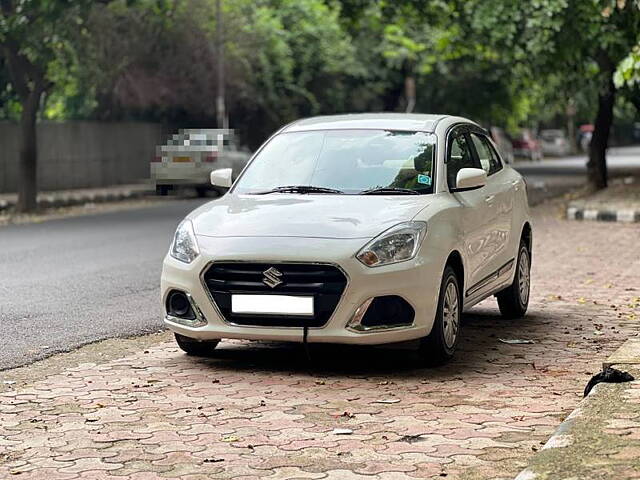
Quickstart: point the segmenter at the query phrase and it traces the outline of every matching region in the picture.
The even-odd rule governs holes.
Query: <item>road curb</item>
[[[596,385],[591,391],[587,397],[581,401],[578,407],[559,425],[554,433],[548,440],[541,449],[540,452],[551,449],[562,448],[570,446],[574,444],[574,438],[572,432],[573,427],[578,419],[583,416],[583,412],[588,406],[589,399],[598,391],[599,385]],[[534,480],[547,477],[546,475],[540,472],[535,466],[530,466],[521,471],[513,480]],[[540,453],[534,456],[536,459]]]
[[[603,209],[593,209],[571,206],[567,208],[567,219],[572,220],[586,220],[606,222],[612,222],[633,223],[640,222],[640,210],[630,209],[621,209],[617,210]]]
[[[555,454],[563,449],[571,447],[575,450],[581,450],[581,440],[577,430],[581,427],[580,423],[589,423],[590,418],[593,414],[592,410],[601,413],[603,402],[613,412],[622,401],[620,396],[622,389],[619,384],[609,384],[601,383],[596,385],[576,408],[558,427],[539,452],[529,461],[529,465],[516,476],[514,480],[544,480],[554,478],[565,478],[570,479],[584,478],[572,470],[578,468],[573,461],[569,462],[566,457],[572,453],[561,454]],[[603,369],[615,365],[620,365],[628,368],[640,366],[640,338],[631,338],[626,341],[611,355],[602,363]],[[563,470],[562,476],[557,477],[557,470]],[[599,462],[605,462],[601,458]],[[594,426],[594,431],[598,426]]]
[[[145,197],[154,193],[152,190],[140,189],[132,189],[130,190],[103,190],[83,192],[71,192],[60,194],[53,193],[39,194],[37,202],[40,209],[67,207],[87,204],[92,203],[101,203],[123,201]],[[16,201],[11,199],[0,199],[0,212],[4,212],[15,207]]]

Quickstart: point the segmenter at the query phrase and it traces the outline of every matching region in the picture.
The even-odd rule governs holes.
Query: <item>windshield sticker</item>
[[[431,183],[431,177],[427,175],[421,174],[420,173],[417,177],[417,182],[420,184],[429,185],[430,187]]]

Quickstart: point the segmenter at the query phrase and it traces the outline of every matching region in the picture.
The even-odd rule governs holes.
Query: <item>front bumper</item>
[[[419,255],[412,260],[382,267],[370,268],[361,264],[354,255],[368,239],[333,239],[277,237],[229,237],[225,238],[197,236],[201,255],[192,264],[185,264],[168,255],[164,261],[161,284],[163,306],[166,305],[166,295],[173,289],[188,292],[206,320],[206,325],[196,327],[180,324],[165,316],[165,322],[171,330],[188,337],[202,340],[226,338],[302,342],[304,330],[300,327],[278,327],[238,326],[229,323],[220,312],[201,278],[201,274],[211,262],[224,261],[267,263],[271,262],[326,263],[338,266],[348,276],[348,282],[340,300],[328,321],[321,327],[309,327],[308,341],[315,343],[378,344],[406,341],[426,336],[431,330],[437,307],[437,299],[443,266],[440,261]],[[409,326],[393,327],[393,318],[389,322],[390,328],[380,328],[364,331],[357,331],[347,328],[357,309],[370,298],[394,294],[405,299],[415,310],[414,323]]]
[[[151,163],[150,176],[152,182],[157,185],[210,185],[210,173],[212,169],[211,164],[192,163],[194,162],[172,164],[164,163]]]

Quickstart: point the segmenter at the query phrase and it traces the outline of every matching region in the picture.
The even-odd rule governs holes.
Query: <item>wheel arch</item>
[[[529,256],[531,260],[532,254],[532,229],[530,224],[527,220],[522,227],[522,232],[520,237],[520,241],[526,241],[529,249]]]
[[[464,302],[464,290],[465,284],[464,265],[461,254],[457,250],[453,250],[449,255],[445,264],[445,266],[451,266],[454,270],[458,278],[460,295],[460,301],[462,305]]]

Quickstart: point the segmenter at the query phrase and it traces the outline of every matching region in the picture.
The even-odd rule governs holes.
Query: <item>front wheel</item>
[[[432,364],[443,364],[453,357],[458,341],[460,330],[460,323],[462,307],[460,285],[455,271],[452,267],[446,266],[441,284],[436,315],[431,333],[420,341],[420,353]]]
[[[199,186],[195,188],[196,194],[199,198],[203,198],[207,196],[209,191],[209,187]]]
[[[180,349],[189,355],[194,356],[207,356],[211,355],[213,351],[219,343],[219,340],[200,341],[175,333],[175,339]]]
[[[514,279],[511,285],[496,294],[498,305],[501,313],[503,317],[510,319],[520,318],[524,316],[528,307],[530,292],[530,260],[531,258],[529,248],[526,242],[521,242],[519,250]]]

